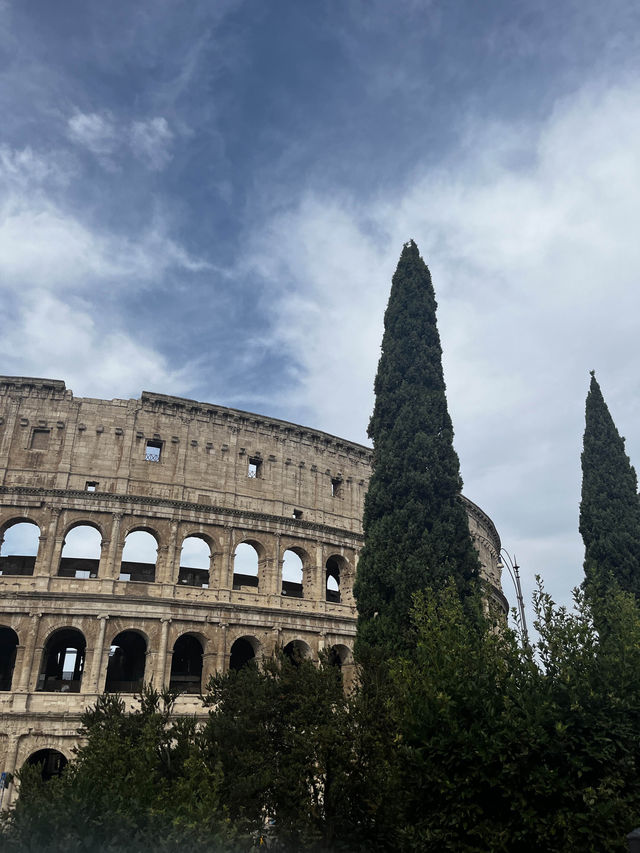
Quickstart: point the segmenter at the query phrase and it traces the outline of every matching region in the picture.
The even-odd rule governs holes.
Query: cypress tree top
[[[457,455],[453,447],[453,429],[447,406],[441,358],[442,352],[436,322],[436,302],[430,274],[413,240],[404,246],[395,274],[385,318],[385,328],[375,385],[376,401],[368,432],[374,443],[373,471],[365,501],[363,520],[365,543],[359,562],[355,588],[359,617],[356,650],[362,654],[367,647],[378,647],[390,654],[410,647],[409,628],[413,594],[427,586],[440,586],[453,576],[462,595],[469,592],[479,572],[478,558],[471,541],[466,513],[460,498],[462,484]]]
[[[636,473],[625,451],[624,440],[618,433],[594,373],[591,372],[590,387],[586,401],[584,442],[582,456],[582,491],[580,509],[580,530],[585,546],[585,586],[596,594],[603,584],[614,578],[622,589],[640,596],[640,503],[638,498]]]

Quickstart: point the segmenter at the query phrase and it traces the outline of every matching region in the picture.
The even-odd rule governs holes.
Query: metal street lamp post
[[[528,631],[527,630],[524,603],[520,581],[519,568],[514,554],[513,560],[506,550],[503,547],[500,552],[500,557],[498,563],[498,568],[501,569],[506,567],[515,586],[518,609],[522,632],[522,636],[523,648],[529,645]],[[503,555],[506,560],[506,565],[502,560]]]

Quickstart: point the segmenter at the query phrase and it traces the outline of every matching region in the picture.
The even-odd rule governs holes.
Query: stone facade
[[[29,522],[39,528],[36,558],[13,554],[0,557],[0,688],[0,770],[12,771],[40,749],[54,749],[71,758],[80,713],[104,690],[118,688],[129,702],[140,681],[179,685],[181,677],[191,691],[178,697],[176,713],[202,713],[197,694],[210,675],[253,655],[259,658],[281,646],[316,659],[323,649],[329,650],[350,680],[356,615],[352,589],[362,537],[361,515],[370,472],[371,452],[367,447],[291,423],[185,399],[144,392],[139,400],[76,399],[62,381],[0,376],[0,543],[15,524]],[[467,500],[469,522],[491,596],[505,610],[507,604],[500,590],[499,537],[489,517]],[[65,538],[79,525],[99,531],[99,554],[75,561],[64,557]],[[155,563],[122,562],[127,534],[147,530],[158,545]],[[191,536],[207,543],[209,570],[179,565],[183,541]],[[257,574],[242,573],[234,566],[236,547],[251,544],[256,554]],[[114,671],[121,644],[126,658],[134,647],[142,649],[138,670]],[[285,554],[296,554],[303,575],[294,581],[282,577]],[[63,654],[73,645],[75,654],[66,665]]]

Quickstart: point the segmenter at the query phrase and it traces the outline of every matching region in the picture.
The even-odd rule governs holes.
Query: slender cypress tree
[[[356,652],[363,661],[369,648],[384,656],[411,649],[410,614],[414,593],[429,586],[440,587],[452,576],[462,596],[474,589],[480,566],[470,536],[466,512],[460,497],[462,483],[457,455],[453,447],[453,429],[447,406],[441,358],[442,352],[436,322],[436,302],[430,274],[413,240],[404,246],[393,280],[384,323],[385,327],[375,387],[376,401],[368,432],[373,442],[373,471],[365,501],[363,522],[365,538],[354,589],[359,613]]]
[[[624,438],[619,435],[604,399],[599,385],[592,370],[589,391],[587,397],[583,451],[581,456],[583,477],[580,510],[580,530],[585,546],[585,588],[592,594],[598,595],[612,579],[624,590],[640,597],[640,503],[638,498],[636,473],[625,451]]]

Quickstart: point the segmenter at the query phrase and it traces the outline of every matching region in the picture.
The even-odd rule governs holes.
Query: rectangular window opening
[[[96,491],[98,486],[98,482],[91,481],[87,481],[85,485],[85,490],[88,492],[94,492]]]
[[[261,478],[262,474],[262,459],[258,457],[250,457],[248,465],[248,477],[252,479],[256,479]]]
[[[343,481],[339,478],[332,478],[331,483],[331,491],[332,497],[338,497],[338,498],[342,497],[342,487]]]
[[[293,512],[293,518],[296,519],[302,519],[303,515],[302,511],[298,509],[294,509]]]
[[[146,440],[145,460],[151,462],[160,462],[162,447],[162,442],[157,440]]]
[[[31,443],[30,445],[31,449],[46,450],[49,444],[50,430],[48,429],[34,429],[31,438]]]

